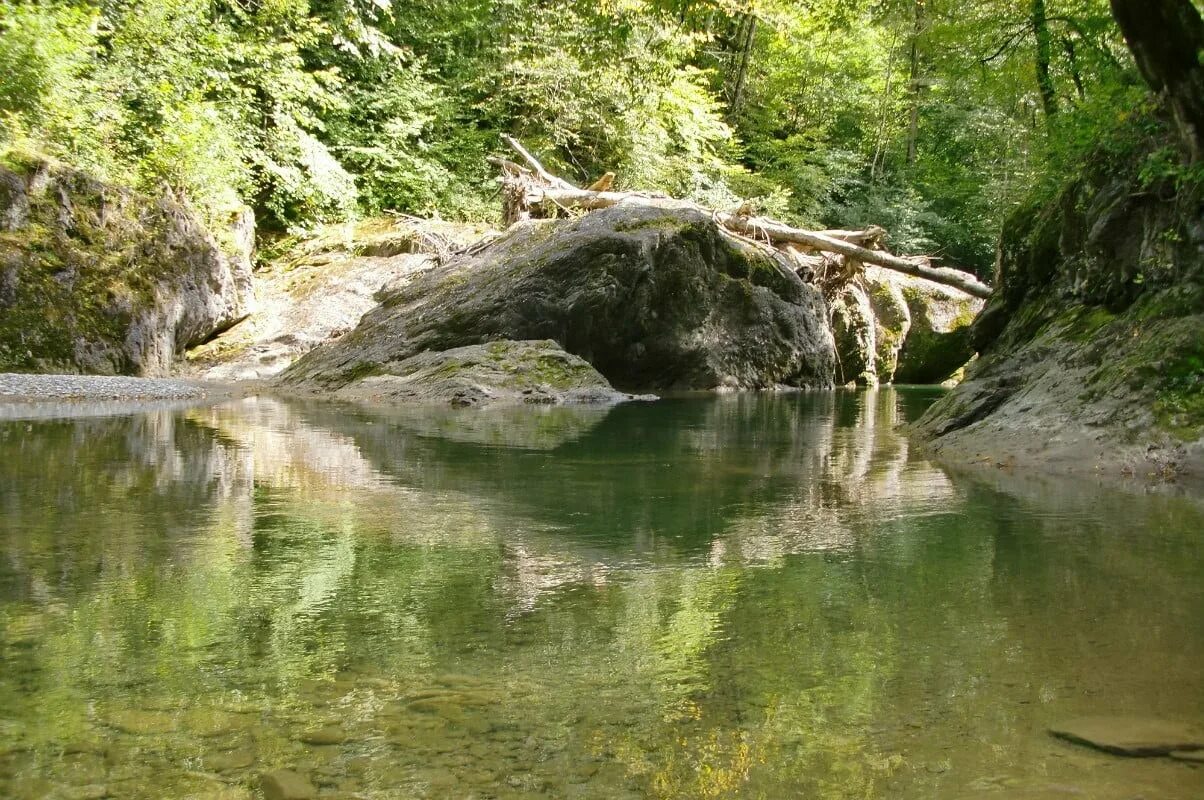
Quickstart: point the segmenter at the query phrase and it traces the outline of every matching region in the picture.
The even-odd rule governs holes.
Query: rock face
[[[949,377],[964,365],[975,354],[970,339],[970,325],[984,302],[954,288],[873,266],[867,266],[831,303],[831,319],[838,355],[838,380],[873,386],[882,383],[937,383]]]
[[[309,390],[336,391],[367,376],[398,375],[407,360],[427,351],[436,353],[499,340],[551,340],[590,363],[616,387],[630,391],[832,385],[834,348],[822,295],[779,261],[724,234],[705,213],[667,203],[663,207],[619,206],[574,219],[525,223],[513,228],[478,254],[456,258],[415,278],[408,285],[382,293],[382,305],[367,314],[356,329],[338,340],[315,349],[282,374],[282,385]]]
[[[1136,757],[1143,756],[1162,756],[1177,753],[1187,754],[1204,751],[1204,730],[1196,726],[1169,720],[1128,717],[1101,716],[1080,718],[1061,723],[1050,728],[1050,733],[1056,737],[1119,755]]]
[[[184,203],[169,194],[153,199],[94,180],[80,172],[39,159],[14,160],[11,154],[0,166],[0,371],[57,371],[108,374],[165,375],[184,349],[202,342],[246,316],[253,302],[250,255],[254,227],[248,211],[234,216],[224,247],[204,228]]]
[[[610,403],[631,400],[632,396],[616,392],[600,373],[580,357],[569,354],[553,341],[519,341],[500,340],[482,345],[471,345],[435,353],[427,351],[390,365],[389,373],[359,378],[338,390],[336,396],[344,399],[375,401],[399,401],[445,404],[456,406],[481,406],[496,403],[562,404],[567,403]]]
[[[1149,187],[1117,165],[1102,162],[1096,173],[1080,178],[1053,199],[1018,211],[1004,226],[993,296],[972,327],[971,342],[981,355],[959,387],[934,405],[916,427],[936,451],[951,458],[1049,468],[1058,471],[1200,479],[1204,474],[1204,207],[1199,188],[1176,195],[1173,186]],[[1140,157],[1127,168],[1133,173]]]

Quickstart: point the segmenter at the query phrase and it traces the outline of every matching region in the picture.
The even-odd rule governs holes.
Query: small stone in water
[[[213,754],[205,758],[205,764],[208,769],[220,773],[245,768],[254,763],[256,756],[252,750],[244,748],[226,752]]]
[[[106,718],[106,722],[111,726],[122,732],[135,735],[147,735],[167,733],[176,729],[177,724],[175,718],[167,713],[156,711],[142,711],[133,709],[113,712]]]
[[[291,770],[281,769],[261,774],[261,787],[266,800],[311,800],[316,797],[317,791],[307,778]]]
[[[345,741],[347,737],[343,730],[339,726],[331,725],[322,728],[304,733],[300,738],[301,742],[313,745],[334,745],[339,744]]]

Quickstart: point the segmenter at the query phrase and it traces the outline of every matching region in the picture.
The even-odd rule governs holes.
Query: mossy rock
[[[966,364],[975,353],[971,336],[971,325],[983,305],[982,301],[957,290],[920,279],[908,279],[902,286],[902,294],[909,310],[910,322],[906,336],[899,351],[897,368],[894,377],[895,383],[938,384],[953,375]]]
[[[245,316],[252,303],[249,230],[243,217],[238,220],[245,234],[239,251],[228,255],[180,199],[167,195],[153,199],[101,182],[66,166],[27,155],[5,160],[14,170],[0,166],[0,371],[57,371],[114,374],[166,374],[186,347],[201,342]]]
[[[435,353],[425,352],[391,365],[388,372],[376,370],[356,378],[336,394],[343,399],[377,401],[401,401],[466,406],[522,403],[526,404],[611,403],[632,399],[630,395],[616,392],[596,370],[581,358],[567,353],[553,341],[516,341],[502,340],[479,345],[472,345]]]

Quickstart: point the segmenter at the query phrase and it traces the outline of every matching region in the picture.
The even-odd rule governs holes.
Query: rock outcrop
[[[831,302],[831,322],[838,353],[838,381],[874,386],[883,383],[938,383],[950,377],[968,362],[975,353],[970,338],[970,325],[983,305],[983,301],[954,288],[873,266],[867,266]]]
[[[8,155],[0,165],[0,371],[60,371],[105,374],[166,375],[185,349],[201,343],[246,316],[253,303],[250,254],[254,229],[248,210],[233,215],[226,242],[219,244],[182,200],[168,193],[154,199],[96,180],[80,172],[43,159]]]
[[[981,354],[960,386],[933,406],[916,427],[937,452],[959,460],[1044,467],[1060,471],[1171,477],[1204,474],[1204,204],[1198,184],[1194,189],[1142,185],[1134,169],[1142,159],[1128,158],[1125,165],[1103,162],[1051,200],[1018,211],[1004,226],[995,282],[996,292],[972,327],[971,344]]]
[[[831,387],[834,373],[834,349],[822,293],[767,252],[734,239],[698,210],[667,202],[662,206],[621,206],[570,219],[519,224],[478,253],[459,257],[416,277],[406,285],[383,292],[381,305],[367,314],[354,331],[309,353],[281,375],[282,386],[311,391],[339,391],[366,378],[403,377],[414,367],[413,357],[502,340],[551,340],[591,364],[616,387],[629,392],[674,389],[750,389],[783,386]]]
[[[433,244],[466,245],[478,240],[482,229],[473,226],[433,221],[418,227],[407,222],[380,217],[352,224],[328,226],[284,248],[255,271],[256,310],[238,325],[187,353],[187,373],[204,379],[225,381],[267,378],[276,375],[314,347],[334,340],[356,327],[362,316],[377,305],[377,296],[384,287],[399,288],[419,273],[435,265],[430,250]]]

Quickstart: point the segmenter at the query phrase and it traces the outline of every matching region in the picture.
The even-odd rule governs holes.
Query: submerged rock
[[[278,769],[261,775],[260,784],[265,800],[310,800],[317,796],[317,790],[307,778],[294,771],[286,769]]]
[[[381,305],[364,316],[358,327],[341,339],[313,350],[283,374],[283,385],[314,391],[336,391],[370,375],[397,375],[399,365],[416,356],[501,340],[551,340],[591,364],[614,385],[628,391],[832,385],[834,350],[822,294],[770,255],[725,235],[709,216],[694,209],[667,203],[664,207],[621,206],[570,219],[519,224],[477,254],[458,257],[383,295]]]
[[[1177,751],[1204,751],[1204,730],[1195,725],[1162,719],[1118,716],[1098,716],[1074,719],[1052,726],[1049,731],[1053,736],[1075,743],[1123,756],[1165,756]]]
[[[472,345],[436,353],[422,353],[390,365],[388,373],[362,377],[341,388],[336,394],[339,398],[371,401],[398,400],[459,406],[480,406],[495,403],[561,404],[568,403],[607,404],[632,399],[631,395],[616,392],[601,374],[580,357],[567,353],[553,341],[515,341],[501,340],[482,345]]]
[[[11,153],[0,167],[0,371],[76,372],[106,374],[165,375],[186,348],[199,344],[243,318],[253,307],[250,254],[254,226],[248,209],[235,214],[222,244],[206,229],[182,199],[169,193],[153,199],[94,179],[74,169],[31,156],[16,163]]]
[[[131,709],[116,711],[108,715],[104,720],[108,725],[122,732],[134,735],[150,735],[166,733],[176,730],[178,726],[178,722],[175,716],[167,712]]]
[[[240,770],[251,766],[257,758],[255,751],[249,748],[244,747],[229,751],[213,753],[205,757],[203,762],[207,770],[219,773]]]
[[[304,733],[298,738],[302,743],[321,746],[342,744],[347,738],[347,734],[342,728],[336,725],[330,725]]]

